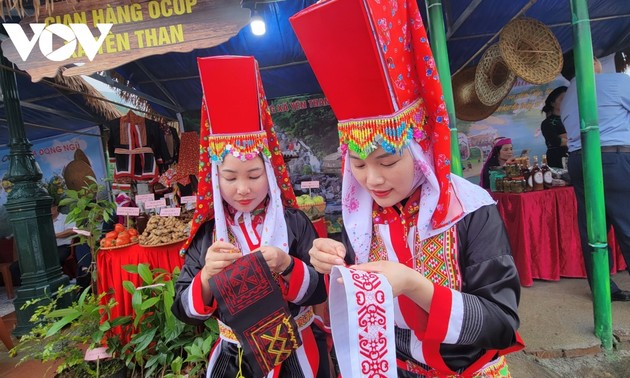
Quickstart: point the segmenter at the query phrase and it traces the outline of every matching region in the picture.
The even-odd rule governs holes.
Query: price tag
[[[301,185],[301,189],[306,189],[319,188],[320,186],[320,182],[318,181],[304,181],[299,185]]]
[[[163,207],[167,206],[166,205],[166,201],[163,199],[159,199],[161,200],[154,200],[146,201],[144,204],[146,209],[153,209]]]
[[[192,203],[196,203],[196,196],[184,196],[180,198],[180,202],[183,204]]]
[[[116,214],[120,216],[139,216],[140,208],[138,207],[118,207],[116,211]]]
[[[153,193],[151,193],[147,194],[137,195],[135,198],[135,202],[139,204],[140,203],[149,201],[153,201],[154,199],[155,198]]]
[[[162,208],[160,211],[159,215],[163,217],[172,216],[180,216],[181,212],[181,208],[180,207],[177,207],[173,208]]]
[[[75,227],[73,227],[72,230],[73,231],[77,234],[87,236],[87,237],[91,236],[91,233],[88,231],[79,229]]]
[[[86,350],[86,352],[84,358],[85,361],[95,361],[110,358],[113,356],[111,354],[107,353],[107,347],[96,347],[98,348],[90,349]]]

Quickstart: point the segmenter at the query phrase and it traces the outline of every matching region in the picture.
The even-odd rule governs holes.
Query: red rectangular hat
[[[433,151],[434,167],[442,193],[442,204],[448,203],[450,164],[450,134],[448,118],[437,71],[416,0],[331,0],[318,2],[289,18],[309,62],[339,122],[338,126],[341,145],[363,158],[379,147],[390,153],[400,152],[411,140],[416,140],[424,149]]]

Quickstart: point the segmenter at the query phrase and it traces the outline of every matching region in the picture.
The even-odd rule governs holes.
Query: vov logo
[[[39,48],[42,54],[48,59],[52,61],[63,61],[70,58],[75,51],[78,43],[81,47],[90,61],[92,61],[98,52],[113,25],[112,23],[99,24],[95,24],[101,34],[97,40],[86,24],[52,24],[48,25],[41,23],[35,23],[29,24],[34,34],[30,40],[26,35],[21,25],[14,23],[4,23],[3,25],[9,37],[23,61],[26,61],[33,49],[36,43],[39,42]],[[53,51],[53,35],[65,40],[67,43]]]

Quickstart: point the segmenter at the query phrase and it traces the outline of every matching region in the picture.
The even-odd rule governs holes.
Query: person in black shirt
[[[550,167],[563,167],[562,162],[562,158],[568,156],[567,137],[566,131],[560,116],[560,105],[567,90],[567,86],[559,86],[550,93],[545,101],[545,105],[541,110],[546,114],[546,118],[541,124],[541,130],[544,137],[547,148],[547,162]]]

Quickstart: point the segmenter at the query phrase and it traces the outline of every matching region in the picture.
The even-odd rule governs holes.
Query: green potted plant
[[[130,317],[111,318],[111,309],[116,304],[113,300],[102,304],[102,296],[94,296],[87,287],[68,308],[58,308],[64,297],[70,295],[75,295],[80,288],[74,285],[59,288],[56,293],[28,301],[24,304],[23,308],[38,305],[30,321],[37,324],[28,334],[22,337],[19,344],[10,351],[13,356],[21,356],[19,364],[29,360],[39,360],[43,362],[57,362],[56,371],[58,377],[77,377],[89,376],[112,377],[125,368],[122,360],[110,359],[104,361],[90,362],[85,360],[85,350],[100,346],[107,332],[113,327],[120,326],[131,322]],[[115,337],[107,340],[116,345]]]
[[[79,244],[87,244],[91,252],[92,262],[89,271],[91,273],[92,283],[96,283],[96,259],[98,251],[100,247],[99,243],[103,234],[102,227],[104,222],[109,222],[116,210],[116,204],[110,200],[108,196],[104,198],[99,197],[99,193],[106,191],[104,187],[98,183],[94,177],[88,176],[83,187],[79,190],[65,189],[64,196],[59,202],[59,206],[67,206],[70,210],[67,215],[67,222],[75,222],[77,229],[84,231],[76,235],[80,238]]]
[[[171,308],[175,292],[175,283],[180,272],[178,267],[171,273],[161,269],[150,270],[148,264],[126,265],[122,269],[140,275],[143,285],[138,287],[128,280],[123,283],[124,289],[132,295],[133,323],[124,333],[131,334],[129,342],[122,347],[120,355],[133,376],[138,375],[144,377],[154,376],[167,377],[196,377],[205,376],[210,350],[218,336],[218,325],[214,319],[207,320],[203,329],[182,322],[173,315]]]

